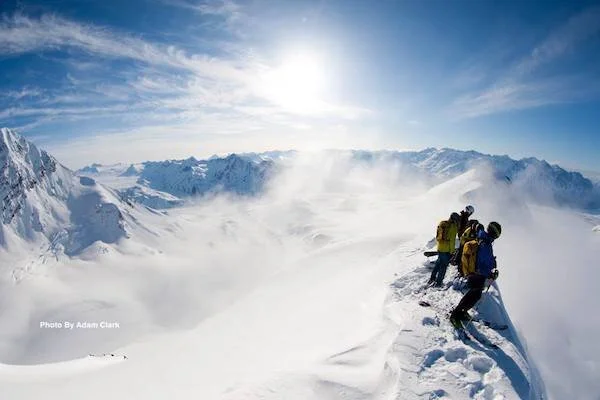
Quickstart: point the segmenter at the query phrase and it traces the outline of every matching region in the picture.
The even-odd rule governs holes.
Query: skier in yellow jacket
[[[456,247],[456,240],[458,225],[461,217],[455,212],[453,212],[448,220],[443,220],[438,224],[436,238],[437,243],[438,257],[430,278],[427,284],[439,287],[441,287],[452,255],[455,251]]]
[[[463,234],[459,236],[459,246],[457,250],[452,257],[450,261],[450,265],[456,265],[458,269],[459,276],[464,276],[461,266],[462,253],[465,243],[472,240],[477,239],[478,231],[484,230],[484,226],[477,221],[479,220],[473,219],[468,222],[468,225]]]

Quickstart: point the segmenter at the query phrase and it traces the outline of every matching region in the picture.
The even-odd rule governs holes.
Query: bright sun
[[[278,68],[275,68],[264,75],[263,82],[263,89],[268,97],[274,102],[292,111],[301,112],[309,112],[318,111],[319,104],[322,103],[319,99],[324,85],[324,76],[322,67],[316,57],[308,54],[297,54],[284,60]]]

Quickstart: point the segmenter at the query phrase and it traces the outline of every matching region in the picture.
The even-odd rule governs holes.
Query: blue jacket
[[[492,248],[493,239],[485,231],[481,230],[478,234],[479,244],[477,252],[476,267],[478,273],[486,277],[490,276],[493,269],[496,268],[496,260],[493,253],[493,246]]]

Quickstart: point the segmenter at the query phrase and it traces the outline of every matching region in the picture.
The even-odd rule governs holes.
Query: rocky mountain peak
[[[37,186],[49,175],[56,172],[58,162],[44,151],[39,149],[17,133],[7,128],[2,128],[0,138],[0,196],[2,200],[2,223],[6,224],[10,223],[21,208],[28,192]]]

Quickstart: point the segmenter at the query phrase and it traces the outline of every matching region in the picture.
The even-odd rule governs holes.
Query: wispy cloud
[[[196,11],[202,14],[221,16],[227,19],[233,20],[238,19],[242,16],[241,7],[240,5],[230,0],[197,1],[191,0],[163,0],[163,3]]]
[[[105,27],[80,23],[54,15],[44,15],[39,18],[17,14],[0,18],[0,54],[15,56],[27,53],[41,53],[58,50],[71,50],[70,72],[62,85],[46,92],[38,101],[25,104],[11,104],[11,100],[41,95],[32,88],[9,93],[8,100],[0,114],[0,121],[18,117],[44,118],[62,116],[69,119],[111,114],[117,117],[133,120],[151,120],[156,115],[187,121],[205,117],[210,113],[217,113],[222,119],[222,130],[226,131],[225,125],[234,117],[256,118],[277,121],[286,120],[285,115],[300,114],[306,116],[306,112],[288,108],[277,103],[255,84],[270,66],[258,57],[250,58],[236,54],[217,57],[205,53],[197,54],[186,51],[174,45],[147,41],[140,37]],[[327,103],[322,101],[314,115],[345,119],[354,119],[367,115],[368,111],[360,108]],[[199,13],[224,16],[229,19],[239,18],[239,7],[230,1],[206,3],[181,2],[197,8]],[[111,60],[124,60],[130,62],[116,71],[101,66]],[[246,111],[254,107],[270,110],[258,117]],[[38,126],[29,121],[24,126]]]
[[[544,67],[551,67],[560,62],[587,39],[600,32],[600,7],[596,6],[588,9],[572,17],[563,25],[551,33],[528,54],[514,63],[489,86],[461,95],[455,99],[449,110],[454,118],[470,118],[513,110],[533,108],[551,104],[557,104],[580,100],[600,94],[600,85],[592,83],[599,77],[595,76],[584,76],[544,71]]]
[[[600,85],[589,81],[587,77],[562,77],[531,81],[503,82],[489,88],[482,92],[464,95],[456,99],[453,105],[453,112],[457,112],[460,118],[468,118],[508,111],[532,108],[555,104],[560,104],[584,100],[600,93]]]
[[[16,55],[27,53],[68,48],[74,48],[94,55],[119,59],[127,59],[147,64],[171,68],[198,74],[212,79],[225,79],[244,83],[249,79],[248,72],[231,60],[218,59],[204,54],[196,55],[190,55],[175,46],[156,44],[122,32],[114,32],[106,28],[87,24],[82,24],[53,15],[45,15],[38,19],[34,19],[20,14],[16,14],[11,17],[4,16],[0,23],[0,54]]]
[[[162,3],[168,5],[194,11],[199,14],[205,16],[219,17],[223,24],[220,24],[225,30],[240,37],[244,37],[243,27],[252,21],[247,14],[243,12],[243,7],[239,4],[230,0],[210,0],[206,1],[196,0],[161,0]]]
[[[92,117],[102,114],[125,112],[129,112],[127,105],[112,105],[114,106],[102,107],[63,107],[59,108],[45,107],[39,107],[27,108],[23,107],[15,108],[10,108],[0,111],[0,119],[31,116],[45,116],[68,115],[88,115]]]
[[[26,98],[38,97],[42,95],[43,91],[38,88],[28,87],[24,87],[19,90],[10,91],[0,94],[0,96],[16,100],[20,100]]]
[[[563,56],[574,49],[577,45],[600,31],[600,6],[596,6],[588,9],[570,18],[565,24],[555,31],[550,34],[544,41],[533,49],[530,55],[517,64],[513,71],[517,75],[522,75],[535,72],[535,70]]]

